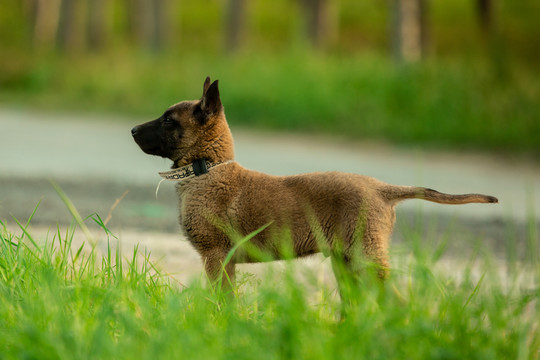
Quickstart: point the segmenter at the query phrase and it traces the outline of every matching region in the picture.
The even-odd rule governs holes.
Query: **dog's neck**
[[[219,127],[214,126],[205,132],[210,137],[207,139],[199,139],[196,144],[189,149],[180,159],[174,161],[172,169],[176,169],[188,166],[202,159],[204,159],[212,163],[221,163],[234,160],[234,145],[232,135],[225,121],[222,126],[216,131],[211,131]]]

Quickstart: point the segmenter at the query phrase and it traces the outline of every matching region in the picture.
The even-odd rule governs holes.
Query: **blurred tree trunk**
[[[58,28],[60,5],[60,0],[34,0],[31,2],[32,30],[32,42],[34,47],[42,49],[50,49],[54,47],[56,34]]]
[[[137,45],[157,51],[163,48],[167,41],[167,34],[169,29],[168,12],[168,0],[126,0],[128,31],[130,36]]]
[[[337,0],[300,0],[306,20],[306,30],[308,38],[313,47],[321,49],[329,46],[337,39],[338,31],[338,9],[339,5]]]
[[[151,34],[151,18],[150,13],[151,9],[150,5],[151,5],[150,1],[146,0],[131,0],[132,6],[131,13],[132,19],[131,17],[132,24],[131,28],[135,42],[139,45],[146,46],[150,42]]]
[[[151,22],[151,31],[150,42],[149,44],[152,50],[157,51],[162,50],[167,43],[167,36],[169,28],[168,13],[168,0],[152,0],[151,3],[152,10],[150,16],[152,17]]]
[[[61,0],[60,5],[60,14],[57,37],[57,46],[59,50],[67,52],[75,52],[75,51],[84,49],[85,39],[86,22],[85,9],[85,0]]]
[[[427,19],[427,0],[392,0],[392,14],[391,19],[393,51],[395,58],[400,62],[413,62],[421,60],[426,54],[428,38]]]
[[[479,27],[481,31],[482,39],[483,40],[491,60],[492,71],[495,77],[502,83],[509,81],[512,77],[512,68],[508,48],[500,29],[497,25],[496,12],[496,0],[476,0],[476,7]]]
[[[241,47],[242,43],[245,24],[245,0],[228,0],[226,20],[226,41],[227,51],[233,52],[237,50]]]
[[[59,25],[57,37],[57,44],[58,48],[62,51],[69,49],[73,47],[74,40],[75,14],[75,0],[61,0],[60,12]]]
[[[87,15],[88,17],[87,42],[89,50],[99,50],[103,48],[105,43],[106,35],[107,31],[106,12],[106,4],[105,0],[90,0],[88,3]]]
[[[493,15],[492,17],[493,9],[493,0],[477,0],[476,2],[478,19],[480,27],[485,34],[488,35],[492,32],[493,22]]]
[[[124,0],[121,4],[124,10],[124,16],[125,26],[124,31],[126,32],[125,36],[132,42],[135,42],[135,20],[136,16],[135,15],[135,11],[134,0]]]

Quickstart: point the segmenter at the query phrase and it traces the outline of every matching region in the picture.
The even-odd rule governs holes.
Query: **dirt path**
[[[0,219],[8,221],[13,226],[12,215],[24,222],[40,200],[40,205],[32,224],[41,232],[57,223],[68,225],[72,218],[47,179],[52,179],[60,185],[84,217],[97,213],[102,219],[106,218],[115,200],[129,191],[113,212],[109,227],[126,245],[142,241],[154,255],[163,254],[163,260],[173,272],[181,268],[198,266],[198,257],[185,242],[179,242],[175,194],[171,183],[163,183],[157,198],[154,193],[159,179],[157,172],[169,168],[169,161],[143,154],[133,142],[129,129],[145,119],[97,118],[0,109]],[[482,192],[499,197],[501,205],[444,206],[411,200],[398,208],[398,222],[393,240],[398,243],[407,236],[408,229],[420,223],[430,241],[452,233],[452,243],[480,240],[501,254],[506,250],[508,241],[524,244],[530,228],[526,227],[527,218],[534,216],[537,229],[540,223],[540,164],[518,160],[501,160],[496,157],[474,154],[429,153],[420,149],[405,149],[372,144],[353,143],[320,137],[255,133],[232,128],[236,143],[237,160],[246,167],[274,174],[289,174],[326,170],[336,170],[366,174],[390,183],[428,186],[444,192]],[[459,234],[459,241],[454,241],[454,234]]]

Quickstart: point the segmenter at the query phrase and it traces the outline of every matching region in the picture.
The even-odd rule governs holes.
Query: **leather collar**
[[[222,164],[230,162],[231,161],[219,162],[212,162],[208,160],[204,159],[197,159],[192,163],[188,165],[165,172],[159,172],[159,174],[163,179],[171,181],[180,181],[205,174],[212,168]]]

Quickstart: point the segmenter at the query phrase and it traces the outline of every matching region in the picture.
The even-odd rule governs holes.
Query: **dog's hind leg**
[[[387,239],[383,236],[369,234],[364,239],[362,256],[356,256],[362,264],[356,264],[355,267],[359,267],[363,272],[367,272],[368,275],[372,275],[379,279],[382,282],[388,278],[390,273],[387,245]]]
[[[375,294],[378,302],[384,298],[385,290],[384,280],[388,277],[389,271],[388,262],[386,258],[370,259],[365,258],[353,260],[346,256],[332,256],[331,260],[333,272],[337,282],[339,294],[341,299],[341,319],[344,320],[347,316],[349,310],[353,308],[369,294]]]
[[[389,262],[387,250],[387,242],[392,229],[393,213],[389,212],[386,217],[378,217],[376,221],[371,221],[361,230],[356,232],[348,246],[345,250],[332,253],[332,268],[338,284],[338,288],[342,303],[341,315],[342,319],[346,316],[349,309],[369,292],[374,291],[380,301],[385,292],[384,280],[389,277]]]

